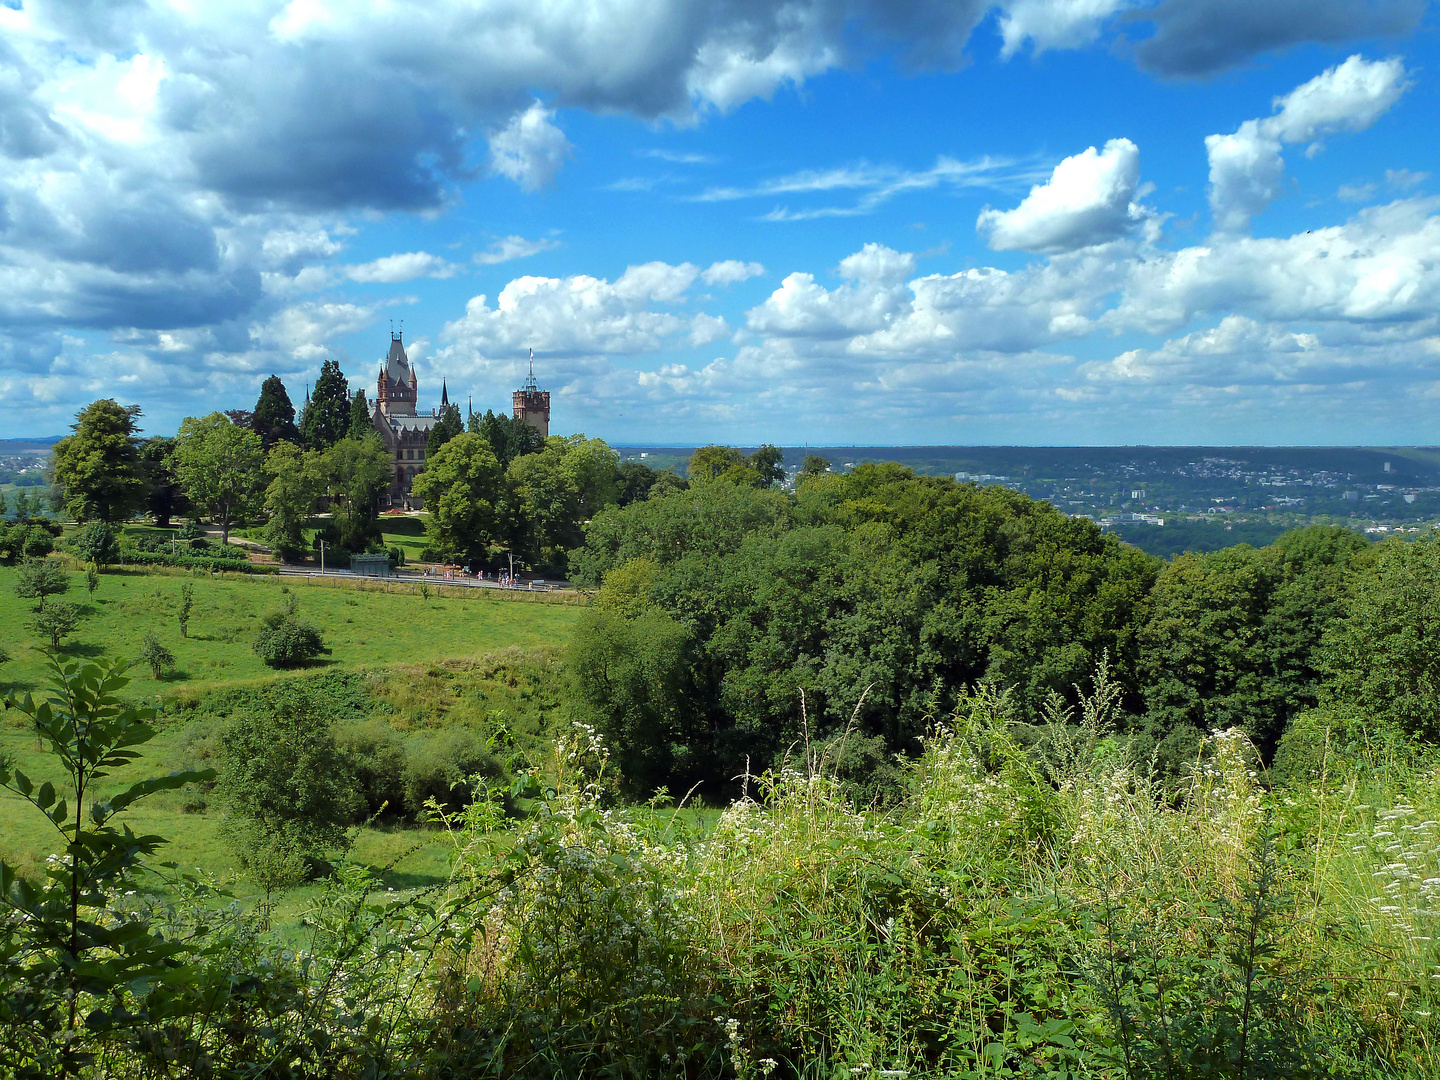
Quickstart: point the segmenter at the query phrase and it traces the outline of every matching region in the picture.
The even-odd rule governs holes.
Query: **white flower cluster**
[[[1403,801],[1390,808],[1376,810],[1372,828],[1346,834],[1345,839],[1352,841],[1351,854],[1373,867],[1368,874],[1380,887],[1379,895],[1369,898],[1394,929],[1419,941],[1430,941],[1432,934],[1420,934],[1415,925],[1416,921],[1428,924],[1422,928],[1434,932],[1440,916],[1440,823],[1434,820],[1414,820],[1420,816],[1415,807]]]

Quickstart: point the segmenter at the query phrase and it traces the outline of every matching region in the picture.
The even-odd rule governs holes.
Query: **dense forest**
[[[979,685],[1003,689],[1018,731],[1076,705],[1103,665],[1121,693],[1117,734],[1167,775],[1179,775],[1210,731],[1238,728],[1269,765],[1298,717],[1318,707],[1404,719],[1406,730],[1428,732],[1429,662],[1415,650],[1407,620],[1422,617],[1424,589],[1440,584],[1434,541],[1371,545],[1356,531],[1324,525],[1295,530],[1263,549],[1244,546],[1161,561],[1021,493],[917,476],[900,466],[867,465],[845,475],[814,474],[792,495],[722,478],[597,514],[571,561],[577,581],[600,588],[570,654],[581,708],[617,750],[621,771],[635,790],[732,792],[734,777],[776,764],[801,744],[844,739],[842,774],[880,795],[895,754],[914,755],[933,722]]]

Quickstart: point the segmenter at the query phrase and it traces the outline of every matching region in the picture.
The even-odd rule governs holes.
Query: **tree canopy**
[[[505,494],[503,471],[487,440],[481,435],[467,432],[454,436],[427,464],[425,471],[416,476],[412,489],[424,502],[429,515],[426,530],[432,546],[440,552],[470,559],[485,557],[488,547],[498,536],[497,508]]]
[[[545,439],[532,425],[511,415],[487,410],[483,415],[472,413],[469,419],[468,430],[484,437],[503,468],[508,468],[513,461],[527,454],[539,452],[545,445]]]
[[[313,389],[299,421],[300,432],[305,446],[310,449],[324,450],[333,445],[348,434],[350,428],[352,400],[348,390],[348,385],[337,361],[332,358],[323,362],[320,376]]]
[[[295,422],[295,409],[282,380],[272,373],[262,384],[258,400],[252,412],[252,429],[260,436],[263,446],[267,451],[279,441],[300,442],[301,437]]]
[[[181,424],[174,453],[177,476],[189,499],[204,510],[222,528],[222,543],[227,543],[231,525],[237,520],[257,510],[265,483],[263,449],[259,435],[233,423],[220,412],[201,418],[187,417]]]
[[[139,406],[121,406],[113,398],[94,401],[78,413],[71,435],[58,441],[52,451],[54,480],[64,491],[67,510],[79,521],[98,520],[116,523],[128,518],[144,501],[146,486],[141,467],[137,422],[141,414]]]
[[[571,646],[577,672],[617,671],[614,650],[654,633],[680,666],[646,687],[642,713],[626,712],[603,686],[582,686],[592,722],[617,736],[639,723],[664,724],[672,791],[704,779],[717,795],[750,758],[752,769],[768,764],[799,738],[823,738],[854,723],[860,736],[881,739],[891,752],[914,751],[926,727],[964,688],[983,681],[1011,687],[1018,714],[1035,718],[1052,694],[1071,701],[1105,656],[1138,704],[1136,628],[1143,622],[1159,563],[1083,522],[1003,488],[974,489],[891,466],[865,466],[848,475],[818,478],[795,498],[749,482],[723,483],[735,460],[716,452],[708,479],[684,491],[600,511],[587,529],[585,546],[570,559],[573,579],[601,587],[595,615]],[[644,787],[664,771],[653,756],[646,761]],[[671,623],[683,632],[679,647]]]

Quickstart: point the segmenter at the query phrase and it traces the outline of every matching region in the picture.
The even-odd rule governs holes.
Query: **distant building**
[[[417,413],[418,379],[404,349],[401,332],[392,332],[389,351],[377,379],[377,398],[372,415],[372,423],[392,454],[390,488],[382,502],[389,506],[411,506],[410,491],[415,476],[423,471],[426,445],[430,431],[440,420],[440,411],[433,409],[427,414]],[[442,407],[448,404],[448,394],[442,384]]]
[[[550,393],[539,389],[534,377],[532,348],[530,355],[530,368],[528,377],[524,385],[512,394],[513,417],[529,424],[537,430],[543,438],[548,438],[550,418]]]
[[[424,471],[427,439],[449,404],[448,387],[443,379],[440,406],[423,413],[418,410],[418,377],[405,352],[401,332],[392,331],[389,350],[377,378],[377,397],[372,414],[372,423],[391,453],[391,484],[381,503],[387,508],[403,507],[409,509],[423,509],[423,502],[410,494],[414,478]],[[524,386],[513,394],[514,417],[532,425],[544,436],[549,437],[550,393],[539,389],[534,378],[532,349],[529,376]]]

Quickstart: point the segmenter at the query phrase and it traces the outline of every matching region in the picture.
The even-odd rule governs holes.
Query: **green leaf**
[[[39,809],[46,810],[55,803],[56,794],[53,786],[50,782],[46,782],[41,785],[35,798],[35,802]]]
[[[158,791],[178,789],[188,783],[211,781],[217,776],[214,769],[177,771],[163,777],[153,777],[139,782],[102,804],[106,818],[120,812],[140,798]]]
[[[20,794],[28,798],[34,792],[34,786],[31,780],[22,772],[16,770],[14,776],[14,787]]]

